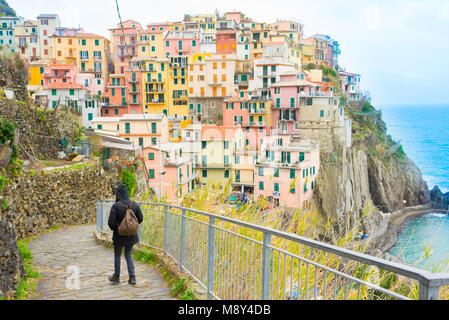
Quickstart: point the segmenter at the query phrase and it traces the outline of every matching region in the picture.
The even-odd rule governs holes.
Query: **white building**
[[[51,38],[54,33],[56,28],[60,26],[60,20],[58,14],[42,14],[37,17],[37,26],[38,36],[39,50],[40,50],[39,54],[41,58],[46,59],[50,59],[53,51],[52,44],[52,40]]]
[[[280,76],[288,71],[292,71],[296,70],[295,65],[291,63],[287,63],[281,58],[264,58],[254,60],[254,80],[250,81],[249,88],[251,90],[257,90],[260,94],[262,98],[271,98],[270,86],[280,81]]]
[[[98,100],[94,99],[90,92],[85,87],[75,83],[50,83],[44,91],[46,94],[49,108],[54,109],[59,104],[59,106],[65,106],[82,116],[83,125],[87,128],[92,128],[92,122],[93,118],[98,116],[100,111],[100,106]]]
[[[24,22],[22,17],[12,17],[0,16],[0,46],[10,52],[17,52],[14,39],[15,32],[14,31],[16,26],[20,25]]]

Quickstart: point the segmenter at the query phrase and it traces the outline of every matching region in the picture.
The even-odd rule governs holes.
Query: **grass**
[[[322,219],[316,210],[298,210],[287,219],[280,208],[268,211],[258,210],[267,206],[267,202],[262,200],[237,208],[226,205],[226,201],[231,191],[231,185],[228,183],[222,186],[211,184],[198,188],[184,199],[182,206],[231,218],[294,234],[311,239],[332,239],[331,244],[360,252],[366,252],[366,243],[355,240],[355,236],[363,230],[356,227],[337,237],[331,232],[336,222]],[[272,275],[279,275],[272,278],[272,287],[279,288],[272,291],[274,296],[283,299],[287,298],[292,289],[289,283],[300,283],[296,293],[306,299],[310,299],[310,288],[315,287],[322,298],[326,291],[326,297],[337,299],[358,299],[370,299],[372,295],[375,300],[391,299],[380,291],[361,286],[360,290],[354,283],[349,283],[344,291],[345,284],[339,277],[311,264],[301,263],[282,253],[271,255]],[[272,237],[272,246],[322,265],[413,299],[418,299],[418,285],[415,281],[375,267],[344,259],[334,254],[325,252],[278,237]],[[229,277],[226,284],[229,290],[219,295],[221,299],[251,299],[242,288],[243,280],[251,275],[252,265],[261,265],[261,256],[248,254],[248,249],[241,249],[241,259],[232,259],[236,246],[222,236],[226,232],[220,231],[222,235],[215,234],[221,249],[215,265],[224,265],[220,271],[226,272],[230,269],[239,270],[238,276]],[[262,242],[262,232],[238,226],[216,219],[215,225],[220,228]],[[193,259],[204,260],[204,252],[197,254],[199,233],[191,230],[186,233],[186,250]],[[143,241],[149,239],[161,239],[154,230],[143,229]],[[187,212],[187,217],[206,223],[210,222],[207,217]],[[163,221],[162,215],[151,215],[151,224],[160,226]],[[253,281],[256,294],[251,296],[257,298],[258,290],[262,282],[257,273]],[[449,299],[449,288],[440,289],[440,299]],[[158,199],[147,194],[145,198],[139,200],[157,203]],[[373,208],[367,206],[360,218],[361,222]],[[205,264],[197,263],[201,270],[194,273],[206,272]],[[250,264],[243,263],[249,256],[253,259]],[[213,291],[221,290],[217,283]],[[237,292],[237,297],[227,292]],[[154,243],[160,247],[162,243]],[[150,220],[149,214],[145,219]],[[170,212],[181,213],[174,210]],[[144,209],[152,209],[148,206]]]
[[[86,167],[88,167],[89,163],[87,162],[85,163],[81,163],[72,165],[67,167],[57,168],[50,170],[47,171],[49,172],[56,172],[67,171],[80,169]]]
[[[186,279],[179,277],[175,276],[167,269],[163,266],[159,264],[158,268],[167,282],[172,286],[170,292],[171,295],[177,297],[181,300],[197,300],[196,296],[191,289],[187,287],[186,283]],[[133,252],[133,256],[135,260],[152,265],[152,266],[156,266],[158,259],[157,254],[149,249],[144,249],[142,248],[138,251]]]
[[[32,259],[32,254],[27,245],[31,239],[22,239],[17,242],[18,248],[23,260],[24,265],[26,274],[26,277],[21,279],[16,289],[16,300],[23,300],[29,297],[36,289],[37,284],[37,280],[40,276],[39,272],[35,271],[31,265]]]

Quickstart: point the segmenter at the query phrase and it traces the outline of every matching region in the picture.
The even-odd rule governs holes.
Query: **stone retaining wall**
[[[0,219],[8,220],[14,225],[19,238],[25,237],[39,233],[55,225],[68,225],[94,223],[96,216],[96,201],[113,197],[113,187],[118,184],[118,178],[113,175],[107,175],[102,168],[100,163],[93,160],[80,168],[74,169],[67,168],[63,170],[43,171],[34,172],[28,171],[8,186],[5,195],[9,208],[0,214]]]

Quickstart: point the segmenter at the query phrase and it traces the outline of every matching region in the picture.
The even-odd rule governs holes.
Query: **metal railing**
[[[296,235],[210,213],[167,204],[139,203],[145,218],[139,229],[139,243],[162,251],[179,263],[179,271],[189,273],[207,292],[208,299],[221,299],[225,300],[238,299],[248,300],[257,299],[271,300],[284,299],[290,300],[361,299],[392,299],[409,300],[408,297],[384,288],[377,284],[368,282],[345,272],[345,265],[350,262],[358,263],[368,267],[374,267],[406,278],[418,287],[420,300],[437,300],[441,286],[449,286],[449,273],[432,273],[409,266],[397,263]],[[308,249],[338,257],[338,267],[330,267],[275,246],[280,240],[289,242],[288,249],[297,246],[304,246]],[[98,201],[96,222],[98,231],[104,234],[112,234],[107,224],[110,210],[114,200]],[[238,229],[260,233],[259,240],[250,237],[236,231]],[[219,226],[218,221],[225,223],[227,228]]]

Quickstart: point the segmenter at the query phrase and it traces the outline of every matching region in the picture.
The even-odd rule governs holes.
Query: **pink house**
[[[247,141],[246,142],[247,145],[258,147],[262,145],[266,136],[270,134],[272,124],[271,115],[271,107],[273,101],[256,96],[256,91],[246,90],[242,90],[237,93],[237,96],[224,100],[223,105],[223,126],[241,126],[245,132]]]
[[[158,196],[162,191],[162,197],[172,202],[182,199],[185,195],[191,192],[195,189],[195,179],[198,175],[195,170],[192,156],[188,154],[183,154],[182,148],[181,144],[169,142],[162,144],[144,148],[143,153],[144,161],[147,172],[148,183],[150,187],[154,189]]]
[[[264,156],[258,158],[255,168],[255,199],[263,197],[276,206],[282,206],[290,208],[309,208],[315,187],[315,183],[319,170],[320,163],[319,158],[319,147],[308,144],[302,144],[297,142],[293,142],[287,145],[280,144],[268,147],[265,152]]]
[[[76,83],[77,73],[78,75],[77,69],[75,65],[67,64],[56,64],[53,59],[53,63],[45,67],[43,75],[44,80],[43,81],[44,89],[47,89],[50,84],[58,84]]]
[[[195,53],[200,53],[200,31],[190,31],[182,30],[180,31],[167,31],[164,38],[164,48],[166,55],[166,57],[171,56],[187,56],[191,55]]]
[[[272,127],[280,134],[296,134],[299,128],[298,123],[300,106],[306,96],[320,96],[319,85],[306,80],[306,76],[303,72],[293,71],[289,71],[280,76],[280,81],[271,86],[271,96],[273,100],[272,114],[273,120]]]

